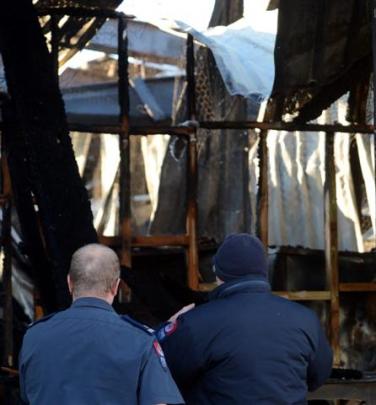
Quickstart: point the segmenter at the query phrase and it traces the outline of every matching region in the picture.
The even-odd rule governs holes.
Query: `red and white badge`
[[[167,324],[164,328],[165,334],[168,336],[172,334],[176,331],[178,324],[177,320],[176,320],[172,322]]]
[[[156,340],[154,340],[153,345],[155,351],[159,359],[163,369],[167,371],[167,365],[165,357],[162,349],[158,341]]]

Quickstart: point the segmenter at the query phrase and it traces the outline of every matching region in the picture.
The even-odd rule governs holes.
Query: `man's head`
[[[267,279],[267,263],[264,246],[258,238],[249,234],[242,233],[244,234],[232,234],[226,237],[224,241],[213,258],[214,271],[218,279],[225,282],[241,278],[250,275],[254,275],[263,279]]]
[[[81,297],[94,297],[103,299],[112,304],[113,300],[117,293],[119,283],[120,269],[118,257],[110,248],[99,244],[89,244],[78,249],[72,256],[70,268],[68,276],[68,286],[74,300]]]

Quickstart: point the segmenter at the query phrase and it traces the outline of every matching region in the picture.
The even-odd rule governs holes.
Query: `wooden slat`
[[[281,297],[289,299],[295,301],[329,301],[331,298],[331,292],[329,291],[307,291],[303,290],[305,291],[273,291],[273,294],[277,295]]]
[[[361,380],[339,381],[334,382],[329,380],[327,383],[315,391],[309,393],[307,399],[312,400],[359,400],[364,401],[368,405],[376,405],[376,382],[374,381]]]
[[[189,141],[187,161],[187,201],[186,224],[186,232],[189,239],[189,243],[187,253],[187,281],[190,288],[196,290],[199,288],[199,271],[197,234],[197,215],[198,217],[197,200],[198,168],[197,163],[197,135],[195,129],[189,136]],[[189,121],[195,121],[196,117],[195,82],[195,77],[194,40],[192,35],[188,34],[187,38],[186,53],[186,66],[187,88],[187,117]]]
[[[197,176],[198,172],[197,167],[197,137],[191,134],[189,142],[188,154],[187,181],[188,188],[187,193],[188,200],[187,203],[186,230],[189,242],[187,255],[188,272],[187,276],[188,286],[196,291],[199,286],[199,275],[198,270],[199,266],[198,259],[197,228]]]
[[[189,237],[186,235],[172,235],[150,236],[146,236],[139,235],[131,237],[131,241],[132,247],[151,247],[174,246],[188,246],[189,242]],[[113,247],[117,247],[121,246],[121,236],[114,236],[110,237],[101,235],[98,236],[99,242],[105,245]]]
[[[337,212],[336,189],[334,147],[334,133],[327,133],[325,137],[325,172],[324,195],[324,216],[325,238],[325,256],[327,281],[331,291],[330,306],[331,310],[330,323],[330,335],[334,358],[334,365],[339,365],[340,361],[339,330],[340,326],[339,309],[339,290],[338,255],[338,235]]]
[[[339,287],[339,291],[344,292],[376,292],[376,282],[364,283],[340,283]]]

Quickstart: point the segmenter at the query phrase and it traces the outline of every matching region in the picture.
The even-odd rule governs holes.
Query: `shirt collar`
[[[86,307],[103,309],[109,311],[114,311],[113,307],[103,299],[92,297],[81,297],[83,298],[78,298],[72,303],[72,307],[75,308],[79,308]]]
[[[239,279],[230,281],[223,284],[219,286],[211,292],[209,296],[209,300],[212,300],[225,297],[234,294],[242,292],[269,292],[271,289],[270,285],[267,279],[262,276],[258,275],[249,275]]]

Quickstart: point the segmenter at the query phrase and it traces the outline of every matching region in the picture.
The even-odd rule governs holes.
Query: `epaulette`
[[[28,329],[29,329],[34,326],[38,324],[46,321],[52,318],[58,312],[54,312],[54,313],[49,314],[33,322],[32,322],[28,325]]]
[[[121,319],[129,323],[133,326],[143,331],[152,336],[155,332],[154,329],[151,328],[133,319],[127,315],[120,315]]]

